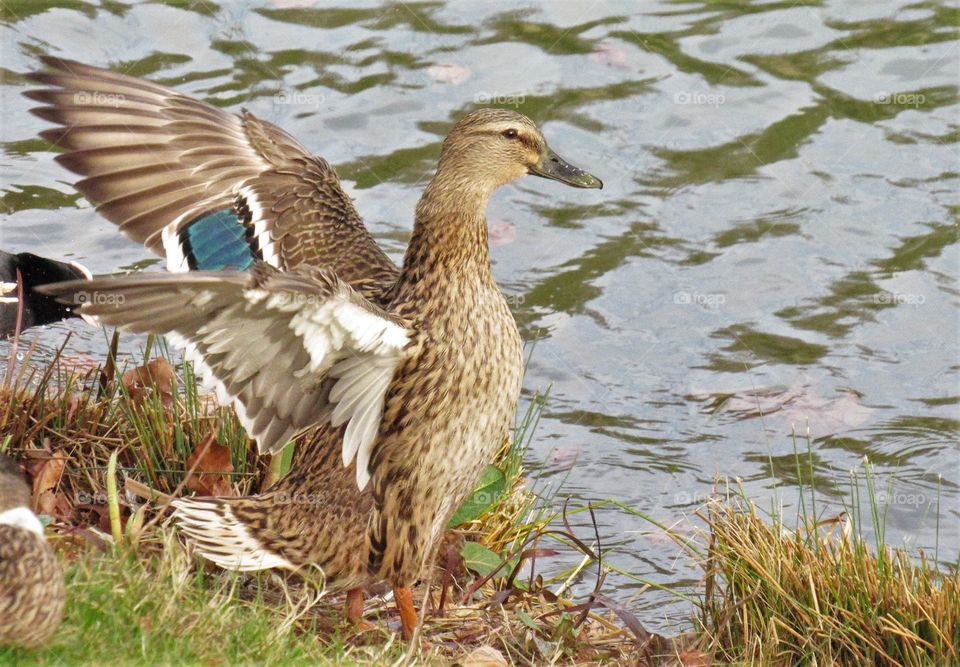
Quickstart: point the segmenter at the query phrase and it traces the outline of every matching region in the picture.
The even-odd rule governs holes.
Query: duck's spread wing
[[[81,304],[80,314],[133,331],[163,334],[183,349],[208,381],[213,383],[222,402],[232,401],[241,422],[262,451],[276,451],[300,430],[328,418],[335,427],[347,422],[343,443],[344,465],[356,458],[357,483],[362,489],[369,479],[368,464],[382,416],[384,396],[410,339],[410,329],[365,299],[330,271],[318,270],[309,275],[279,272],[259,263],[251,273],[227,272],[154,273],[47,285],[39,289],[68,303]]]
[[[397,269],[371,237],[329,163],[312,155],[285,131],[244,111],[239,116],[156,84],[77,62],[49,57],[42,59],[48,70],[30,74],[28,78],[46,87],[25,92],[26,96],[43,104],[32,112],[60,126],[40,133],[44,138],[66,151],[56,160],[84,178],[75,185],[106,218],[119,225],[123,232],[167,259],[169,269],[247,269],[258,259],[283,270],[308,265],[331,267],[347,283],[396,278]]]

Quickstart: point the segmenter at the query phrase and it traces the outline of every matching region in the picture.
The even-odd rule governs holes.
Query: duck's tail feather
[[[226,569],[241,571],[252,571],[273,568],[296,569],[287,559],[264,546],[253,534],[249,528],[233,511],[232,504],[251,500],[238,498],[181,498],[173,501],[174,517],[198,553],[205,558]]]

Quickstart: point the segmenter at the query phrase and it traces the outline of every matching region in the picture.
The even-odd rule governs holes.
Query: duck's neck
[[[488,278],[490,274],[487,222],[485,216],[486,207],[494,188],[479,182],[464,170],[441,168],[424,191],[416,210],[416,218],[411,240],[405,255],[399,286],[402,291],[423,287],[428,282],[430,290],[438,290],[451,281],[468,277]]]

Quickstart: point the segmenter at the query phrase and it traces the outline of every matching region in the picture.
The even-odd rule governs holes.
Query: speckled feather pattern
[[[53,551],[42,537],[21,528],[0,525],[0,645],[9,644],[31,647],[40,646],[52,637],[62,618],[65,604],[65,589],[62,572]]]
[[[522,381],[522,345],[515,321],[489,270],[486,221],[480,201],[464,200],[451,207],[451,192],[470,197],[471,189],[452,190],[441,179],[428,188],[418,209],[418,222],[398,283],[383,286],[391,296],[386,310],[409,322],[414,335],[406,362],[399,368],[388,391],[371,467],[375,471],[370,489],[358,491],[351,468],[342,468],[336,455],[343,430],[322,426],[298,453],[290,473],[264,496],[227,502],[235,517],[241,519],[262,544],[297,566],[319,565],[332,589],[345,589],[387,581],[396,586],[408,586],[418,579],[424,565],[450,516],[473,489],[481,471],[509,436]],[[458,224],[449,225],[452,207]],[[478,192],[474,196],[483,201],[486,193]]]
[[[311,154],[284,130],[245,111],[237,116],[159,85],[74,61],[45,57],[50,70],[33,73],[28,78],[47,87],[26,92],[27,97],[44,104],[31,112],[60,126],[41,133],[47,140],[65,150],[56,160],[82,178],[75,187],[97,205],[98,211],[134,240],[144,243],[150,250],[163,256],[162,228],[178,221],[185,222],[204,212],[232,206],[237,210],[246,203],[236,197],[242,192],[257,199],[260,206],[270,212],[273,241],[280,249],[280,269],[319,266],[331,267],[345,282],[363,281],[366,288],[371,278],[383,285],[395,281],[399,271],[371,237],[328,162]]]
[[[43,644],[53,636],[63,616],[65,604],[65,586],[62,571],[53,550],[42,535],[22,527],[0,523],[0,644],[33,647]],[[15,509],[28,513],[30,494],[21,472],[9,457],[0,453],[0,514]],[[38,531],[42,531],[36,519],[29,514]]]
[[[125,292],[126,306],[84,305],[83,312],[136,330],[191,335],[207,361],[228,367],[223,383],[266,415],[307,415],[312,428],[287,476],[262,495],[240,498],[181,500],[177,509],[200,553],[229,556],[230,544],[246,549],[254,562],[294,568],[320,566],[333,590],[376,585],[411,586],[421,573],[450,516],[473,489],[481,471],[510,434],[520,390],[523,363],[520,337],[513,316],[491,274],[485,208],[495,189],[526,174],[548,148],[533,122],[514,111],[485,109],[464,116],[444,142],[436,174],[418,204],[413,234],[401,268],[392,264],[367,231],[331,167],[278,128],[245,112],[236,116],[157,85],[70,61],[45,59],[50,71],[32,75],[32,80],[50,87],[28,94],[43,104],[37,114],[61,126],[43,134],[68,150],[57,160],[86,179],[76,184],[122,231],[161,253],[160,230],[216,206],[230,206],[265,229],[276,269],[305,275],[321,268],[354,290],[341,298],[377,316],[402,328],[406,342],[382,394],[382,411],[369,454],[369,484],[340,458],[348,426],[331,426],[325,400],[331,382],[321,373],[304,373],[306,338],[291,338],[284,314],[251,315],[258,307],[231,276],[205,276],[220,286],[145,278],[95,282],[90,289]],[[256,335],[270,355],[251,375],[253,348],[244,335],[201,336],[204,318],[233,323]],[[116,108],[74,106],[77,92],[105,92],[121,98]],[[319,397],[311,413],[298,408],[312,393]],[[318,283],[315,297],[330,300],[331,291]],[[103,128],[120,121],[126,130]],[[81,287],[64,286],[61,297]],[[180,309],[177,299],[197,306]]]

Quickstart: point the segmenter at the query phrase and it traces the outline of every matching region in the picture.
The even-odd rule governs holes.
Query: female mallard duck
[[[511,313],[491,274],[484,208],[497,187],[531,173],[582,188],[602,188],[601,181],[558,158],[530,119],[513,111],[485,109],[464,115],[443,143],[437,171],[418,204],[412,237],[401,268],[392,264],[367,231],[332,168],[278,128],[246,112],[233,115],[160,86],[74,62],[47,59],[51,71],[31,76],[51,88],[27,93],[45,104],[34,113],[61,126],[42,135],[67,151],[56,159],[85,178],[76,185],[123,231],[165,257],[172,273],[137,275],[45,288],[106,324],[166,335],[182,347],[224,399],[230,401],[261,452],[275,452],[303,428],[318,427],[310,445],[301,448],[290,473],[264,494],[242,498],[190,498],[175,502],[175,515],[202,555],[228,569],[317,566],[324,572],[328,587],[348,591],[348,617],[356,621],[362,609],[362,587],[387,581],[394,589],[405,636],[410,636],[416,617],[409,588],[418,578],[445,525],[510,431],[521,385],[521,341]],[[225,268],[250,269],[243,273],[218,271]]]
[[[0,645],[35,647],[43,644],[52,636],[62,620],[65,602],[65,588],[63,575],[56,557],[44,536],[42,524],[30,508],[30,492],[17,465],[6,455],[0,454]]]

